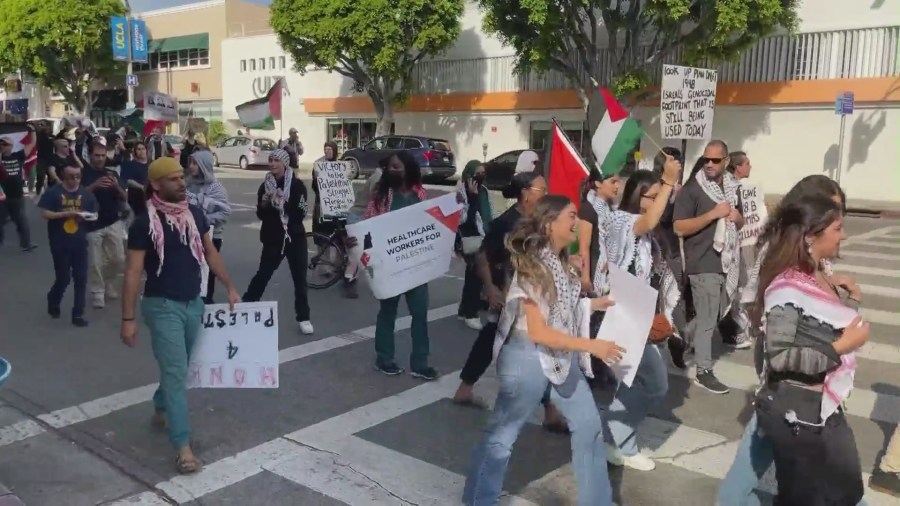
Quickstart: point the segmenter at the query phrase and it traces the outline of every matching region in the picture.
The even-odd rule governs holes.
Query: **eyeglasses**
[[[726,158],[722,157],[715,158],[711,157],[702,157],[701,160],[703,164],[705,164],[711,162],[714,164],[718,164],[722,162]]]
[[[641,198],[646,199],[650,199],[648,200],[655,201],[657,197],[657,195],[656,194],[650,195],[645,195],[647,194],[641,196]]]

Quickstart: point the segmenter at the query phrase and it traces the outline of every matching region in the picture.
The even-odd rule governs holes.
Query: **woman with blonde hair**
[[[500,389],[493,412],[481,442],[476,448],[466,482],[463,501],[467,506],[486,506],[496,504],[503,490],[503,483],[511,451],[521,429],[549,387],[553,402],[563,414],[571,431],[572,460],[578,491],[578,506],[607,506],[612,504],[612,492],[608,476],[602,420],[584,376],[592,376],[589,359],[591,355],[611,363],[620,360],[625,350],[612,342],[587,338],[590,314],[594,311],[603,311],[613,303],[609,297],[593,299],[581,298],[580,266],[568,259],[568,246],[574,242],[577,223],[577,209],[566,197],[551,195],[542,198],[533,213],[521,220],[507,240],[515,273],[509,287],[495,342]]]

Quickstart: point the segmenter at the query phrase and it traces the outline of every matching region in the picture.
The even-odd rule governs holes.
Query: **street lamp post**
[[[133,43],[131,29],[132,31],[131,22],[131,9],[129,0],[123,0],[125,7],[125,13],[128,38],[129,44]],[[131,83],[126,83],[127,99],[127,103],[126,108],[130,109],[135,107],[134,94],[134,87],[129,84]],[[130,76],[133,74],[133,64],[132,51],[128,50],[127,69],[127,75]]]

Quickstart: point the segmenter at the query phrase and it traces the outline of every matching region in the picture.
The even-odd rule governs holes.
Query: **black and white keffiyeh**
[[[279,159],[285,164],[283,189],[279,192],[277,186],[277,182],[275,177],[270,171],[266,174],[264,182],[264,195],[279,212],[285,235],[285,244],[291,240],[288,231],[288,223],[289,219],[286,208],[290,198],[290,194],[294,172],[288,165],[290,159],[288,153],[281,149],[277,149],[272,151],[270,156]]]
[[[728,298],[728,307],[732,303],[737,291],[740,274],[740,245],[739,236],[735,223],[725,218],[720,218],[717,223],[716,233],[713,246],[721,255],[722,267],[726,277],[726,291]],[[739,203],[738,191],[741,183],[730,173],[726,171],[723,175],[723,186],[719,186],[716,182],[708,179],[703,171],[698,171],[695,178],[706,195],[717,204],[727,201],[732,207],[737,208]]]
[[[607,202],[591,190],[587,196],[587,200],[591,205],[597,215],[598,239],[598,257],[593,278],[593,287],[595,292],[599,295],[605,295],[609,290],[609,286],[607,274],[608,270],[607,268],[608,256],[606,242],[610,221],[614,212]]]

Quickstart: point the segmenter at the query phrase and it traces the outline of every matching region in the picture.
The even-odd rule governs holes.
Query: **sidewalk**
[[[14,494],[10,491],[0,482],[0,506],[24,506],[25,503],[19,499],[19,497]]]

